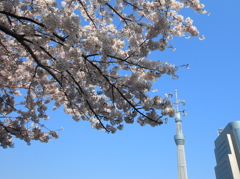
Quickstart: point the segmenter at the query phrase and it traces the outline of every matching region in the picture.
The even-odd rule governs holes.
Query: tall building
[[[230,122],[224,129],[219,131],[219,135],[215,141],[215,149],[214,149],[216,160],[217,166],[216,164],[215,171],[216,179],[240,179],[240,121],[233,121],[235,122]]]
[[[184,145],[185,141],[185,137],[182,132],[182,120],[178,111],[178,104],[179,102],[178,97],[177,90],[175,90],[176,100],[176,116],[175,120],[176,126],[176,135],[174,137],[175,142],[177,146],[178,164],[178,179],[186,179],[188,178],[187,174],[187,170],[185,154]]]

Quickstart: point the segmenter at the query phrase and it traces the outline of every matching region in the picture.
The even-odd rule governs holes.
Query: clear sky
[[[202,0],[211,15],[198,15],[190,9],[184,10],[186,15],[194,18],[194,24],[206,38],[203,42],[195,38],[186,39],[175,37],[172,42],[177,49],[174,53],[169,49],[163,52],[158,52],[152,55],[155,60],[168,61],[176,65],[190,64],[189,70],[183,68],[178,71],[179,79],[174,81],[168,76],[164,76],[153,85],[161,96],[167,93],[173,93],[174,89],[178,89],[180,99],[184,99],[187,105],[179,108],[188,110],[188,115],[183,118],[183,132],[186,136],[185,152],[189,179],[215,179],[214,166],[216,165],[214,153],[214,141],[218,136],[217,132],[218,128],[225,127],[229,122],[239,120],[238,113],[240,109],[240,60],[240,37],[238,33],[240,26],[239,20],[240,16],[240,1],[236,0],[227,1],[211,0],[212,1]],[[153,128],[149,126],[142,127],[137,124],[125,125],[124,131],[119,131],[115,134],[107,134],[101,131],[91,129],[90,123],[82,121],[78,123],[74,121],[62,111],[52,112],[51,119],[45,123],[53,130],[62,127],[66,130],[60,132],[60,138],[47,143],[33,142],[31,146],[27,146],[25,142],[15,140],[15,149],[0,149],[1,170],[0,179],[50,179],[54,178],[61,179],[69,178],[74,179],[155,179],[177,179],[177,150],[173,138],[175,134],[175,123],[172,117],[167,124]]]

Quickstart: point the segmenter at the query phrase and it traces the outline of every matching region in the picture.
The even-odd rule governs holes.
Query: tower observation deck
[[[187,172],[186,162],[184,146],[185,140],[185,135],[183,135],[182,130],[182,120],[180,116],[180,112],[178,110],[178,105],[179,103],[177,90],[175,90],[176,102],[176,114],[175,118],[176,128],[176,135],[174,137],[175,142],[177,146],[178,164],[178,179],[188,179]]]

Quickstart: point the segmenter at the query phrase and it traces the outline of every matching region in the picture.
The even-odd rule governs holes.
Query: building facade
[[[216,164],[215,171],[216,179],[240,179],[240,121],[233,121],[235,122],[230,122],[224,129],[219,132],[219,135],[215,141],[215,149],[214,149],[216,161],[217,165]]]

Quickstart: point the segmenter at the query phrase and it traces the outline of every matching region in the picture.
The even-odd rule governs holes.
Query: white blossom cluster
[[[60,71],[64,71],[68,70],[70,65],[69,64],[64,58],[61,58],[57,60],[56,63],[56,69]]]
[[[199,36],[200,41],[205,38],[193,24],[193,20],[180,14],[182,8],[189,7],[200,13],[208,13],[204,9],[204,5],[197,0],[115,0],[64,0],[60,3],[54,0],[0,0],[0,121],[0,145],[4,148],[13,147],[13,136],[30,144],[31,140],[38,140],[42,142],[47,142],[52,138],[58,138],[58,133],[42,125],[43,121],[49,119],[48,110],[55,110],[64,105],[64,112],[72,116],[75,121],[85,120],[90,122],[93,128],[113,133],[124,128],[124,123],[133,123],[137,121],[142,126],[147,125],[156,126],[163,123],[164,116],[174,117],[175,112],[168,97],[163,98],[159,96],[150,97],[148,93],[152,88],[152,84],[164,74],[170,75],[173,79],[177,78],[176,71],[180,68],[167,62],[155,61],[148,58],[149,53],[153,51],[164,51],[168,49],[176,50],[169,42],[175,36]],[[34,123],[30,128],[28,123]]]

